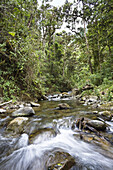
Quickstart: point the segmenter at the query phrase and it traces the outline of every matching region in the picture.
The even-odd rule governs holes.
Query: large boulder
[[[28,118],[26,117],[18,117],[14,119],[8,124],[6,131],[8,133],[12,134],[13,133],[14,134],[18,134],[23,133],[24,129],[25,126],[27,121],[28,121]]]
[[[21,108],[13,112],[12,115],[14,117],[18,117],[27,116],[31,116],[35,114],[34,109],[33,111],[32,107],[25,107]]]
[[[90,126],[96,129],[97,130],[102,131],[106,130],[107,125],[103,122],[98,120],[90,120],[86,123],[89,127]]]
[[[51,170],[55,169],[56,170],[68,170],[72,168],[75,164],[75,159],[68,154],[69,153],[61,152],[57,151],[57,152],[52,153],[49,158],[47,162],[47,169]]]
[[[92,120],[84,119],[84,117],[77,119],[76,122],[73,123],[71,128],[73,129],[71,130],[74,130],[76,125],[80,130],[85,129],[83,130],[88,130],[92,132],[98,133],[98,131],[102,131],[106,130],[106,128],[108,125],[102,121],[98,120]]]

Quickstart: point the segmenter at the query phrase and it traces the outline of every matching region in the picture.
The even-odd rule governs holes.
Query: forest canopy
[[[68,91],[75,87],[80,88],[84,85],[89,83],[96,87],[95,93],[99,95],[100,91],[105,91],[109,100],[112,100],[113,88],[113,1],[105,0],[75,0],[71,3],[67,1],[60,7],[56,7],[51,5],[49,0],[43,0],[40,7],[37,0],[0,0],[0,9],[1,13],[0,16],[1,20],[0,25],[0,95],[4,97],[4,100],[14,99],[23,95],[31,96],[34,98],[40,98],[47,93]],[[63,31],[59,32],[55,31],[61,28],[64,22],[65,22],[70,32]]]

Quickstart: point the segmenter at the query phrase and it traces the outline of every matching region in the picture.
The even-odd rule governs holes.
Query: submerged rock
[[[19,148],[26,147],[27,146],[29,141],[29,137],[28,134],[24,133],[20,136],[19,137],[17,140],[14,148],[17,149],[21,149]]]
[[[61,103],[58,105],[59,109],[70,109],[70,106],[66,103]]]
[[[30,143],[37,144],[43,142],[41,141],[45,141],[52,138],[56,136],[59,132],[58,130],[51,127],[47,127],[45,128],[33,129],[35,130],[31,132],[30,137]]]
[[[32,107],[24,107],[22,108],[21,108],[13,112],[12,115],[14,117],[27,116],[31,116],[35,114],[34,109],[33,111]]]

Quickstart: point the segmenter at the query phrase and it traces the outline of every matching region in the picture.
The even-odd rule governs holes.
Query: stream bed
[[[29,117],[22,127],[18,126],[7,129],[8,125],[14,118],[11,117],[11,113],[5,113],[0,115],[0,170],[69,170],[112,170],[113,168],[113,121],[106,121],[108,127],[105,132],[100,131],[98,134],[95,132],[90,132],[87,130],[82,130],[77,127],[75,123],[77,119],[85,117],[85,119],[92,120],[98,119],[98,116],[96,114],[92,114],[93,111],[97,111],[97,109],[93,109],[88,106],[84,106],[72,99],[71,100],[53,101],[40,101],[40,107],[34,108],[36,115]],[[59,103],[67,103],[70,107],[70,109],[59,110],[57,107]]]

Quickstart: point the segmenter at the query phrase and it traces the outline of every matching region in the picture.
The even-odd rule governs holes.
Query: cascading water
[[[80,134],[78,133],[75,128],[74,132],[71,128],[73,116],[67,116],[69,115],[62,117],[56,119],[56,115],[59,114],[55,112],[52,119],[50,113],[54,111],[46,109],[48,110],[50,117],[49,116],[46,120],[44,116],[44,120],[42,123],[48,126],[50,125],[58,131],[57,135],[52,135],[47,131],[43,133],[31,143],[29,143],[29,138],[28,134],[24,133],[17,138],[11,138],[11,139],[3,137],[1,134],[0,139],[0,143],[7,143],[6,147],[10,149],[12,148],[11,152],[8,153],[8,149],[5,150],[2,154],[2,156],[0,160],[0,170],[48,170],[49,163],[50,157],[55,155],[56,152],[64,152],[70,154],[75,160],[75,165],[70,169],[73,170],[112,170],[113,168],[113,157],[109,155],[113,155],[113,149],[110,145],[109,150],[105,150],[98,146],[84,141],[80,139],[80,135],[79,137],[76,136]],[[40,121],[40,127],[42,119],[36,119],[36,116],[32,121],[34,125],[35,119],[39,121]],[[112,132],[112,125],[111,127],[111,134]],[[47,115],[47,113],[44,114]],[[50,127],[49,130],[51,129]]]
[[[73,158],[74,157],[77,162],[78,166],[81,165],[82,168],[90,169],[107,170],[107,169],[112,170],[113,168],[113,160],[104,156],[100,153],[99,152],[99,148],[96,148],[90,144],[84,142],[74,138],[73,136],[74,132],[72,130],[68,129],[60,129],[60,133],[56,137],[52,138],[47,141],[43,141],[43,138],[42,141],[44,142],[37,144],[33,144],[25,146],[24,145],[22,140],[20,138],[19,145],[21,140],[24,147],[21,148],[15,151],[10,155],[6,157],[2,161],[0,165],[0,169],[3,170],[9,170],[7,169],[14,170],[47,170],[47,161],[52,153],[54,151],[63,151],[70,154]],[[28,138],[27,135],[24,135],[26,142]],[[112,152],[113,154],[113,149]]]

